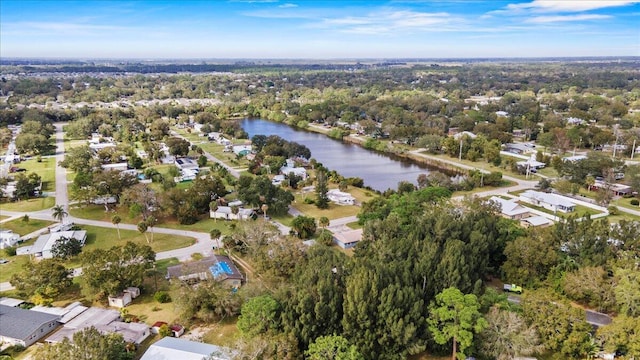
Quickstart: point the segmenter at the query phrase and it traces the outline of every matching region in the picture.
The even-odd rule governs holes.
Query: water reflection
[[[396,189],[399,181],[408,181],[415,184],[419,174],[428,173],[429,167],[418,165],[400,158],[385,155],[365,149],[360,146],[335,140],[321,134],[298,130],[283,124],[259,119],[245,119],[240,123],[250,137],[257,135],[277,135],[289,141],[293,141],[305,145],[310,149],[312,157],[329,169],[334,170],[346,177],[361,177],[366,185],[377,190],[383,191],[389,188]]]

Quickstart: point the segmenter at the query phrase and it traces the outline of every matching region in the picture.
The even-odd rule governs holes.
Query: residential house
[[[524,202],[550,210],[554,212],[558,212],[567,213],[575,211],[576,205],[566,197],[559,195],[529,190],[528,190],[520,194],[519,199]]]
[[[55,245],[61,238],[74,239],[80,240],[83,247],[87,237],[87,232],[83,230],[73,230],[71,231],[65,231],[53,232],[39,236],[36,241],[32,246],[25,246],[17,249],[17,254],[20,255],[29,255],[28,254],[47,259],[54,257],[52,251]]]
[[[342,205],[354,205],[355,203],[355,198],[349,193],[343,192],[337,189],[334,189],[327,191],[327,196],[329,200],[337,204]]]
[[[536,158],[536,154],[532,154],[530,158],[529,159],[525,161],[521,161],[517,162],[517,166],[527,169],[540,169],[545,167],[547,165],[543,162],[537,161]]]
[[[173,360],[177,359],[184,360],[201,360],[205,359],[212,360],[231,360],[233,355],[231,350],[214,345],[171,337],[165,337],[150,346],[145,352],[140,360]]]
[[[167,325],[167,326],[170,331],[172,336],[177,338],[184,334],[185,330],[184,326],[176,324],[174,324],[169,326],[166,322],[161,321],[155,322],[151,328],[151,330],[152,334],[158,334],[160,333],[160,329],[162,326]]]
[[[288,177],[290,173],[292,173],[297,176],[301,177],[305,181],[307,177],[307,173],[305,168],[301,167],[296,167],[295,165],[295,161],[292,159],[287,159],[286,161],[286,165],[280,168],[280,174],[285,175],[283,176]]]
[[[504,145],[504,151],[516,154],[522,154],[530,151],[531,147],[526,144],[518,143],[509,143]]]
[[[225,256],[215,255],[201,260],[172,266],[167,269],[167,278],[190,282],[193,281],[195,282],[204,280],[213,279],[220,281],[235,288],[240,287],[244,278],[231,259]]]
[[[53,343],[61,342],[65,338],[72,340],[75,333],[90,327],[94,327],[102,334],[116,333],[122,335],[125,341],[139,345],[151,334],[149,327],[143,323],[127,323],[120,320],[120,313],[116,310],[91,307],[81,312],[72,319],[65,323],[63,327],[46,339],[46,342]]]
[[[231,206],[218,206],[215,211],[210,211],[210,218],[218,219],[231,220],[244,220],[255,219],[257,215],[253,209],[248,209],[237,207],[238,211],[235,215]]]
[[[467,131],[464,131],[456,133],[453,135],[454,139],[459,140],[465,136],[467,136],[473,139],[477,138],[477,135],[471,132]]]
[[[128,168],[128,163],[124,162],[120,163],[106,164],[101,165],[101,168],[104,170],[123,171],[126,171]]]
[[[499,197],[494,196],[489,199],[496,203],[500,206],[501,215],[506,218],[516,220],[523,219],[529,217],[530,215],[529,209],[523,206],[512,200],[503,199]]]
[[[4,249],[6,248],[15,246],[20,240],[20,235],[12,232],[11,230],[0,230],[0,249]]]
[[[352,231],[341,232],[333,234],[333,242],[341,248],[346,249],[352,248],[362,239],[363,229],[350,230]]]
[[[199,167],[196,161],[186,157],[181,157],[183,158],[176,158],[175,160],[175,164],[180,170],[193,169],[198,169]]]
[[[0,305],[0,343],[5,343],[27,347],[40,340],[54,330],[59,326],[58,322],[60,316],[4,305]]]
[[[609,189],[614,195],[619,196],[630,195],[633,191],[631,187],[627,185],[616,183],[607,183],[603,181],[599,180],[595,180],[593,185],[591,185],[591,190]]]
[[[241,156],[245,156],[252,152],[252,145],[234,145],[232,148],[232,150],[236,155]]]
[[[129,287],[119,294],[113,296],[109,296],[108,299],[109,306],[120,308],[126,307],[129,304],[136,298],[140,295],[140,289],[136,287]]]
[[[531,216],[533,217],[524,218],[520,220],[521,227],[522,226],[527,228],[532,227],[544,227],[551,226],[554,222],[550,220],[543,216]]]
[[[284,181],[285,180],[285,176],[283,175],[275,175],[272,180],[272,184],[276,186],[280,186]]]
[[[576,155],[572,156],[564,157],[562,159],[563,161],[568,162],[574,163],[579,161],[587,159],[587,156],[585,155]]]

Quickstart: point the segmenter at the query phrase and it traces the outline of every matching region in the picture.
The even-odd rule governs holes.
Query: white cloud
[[[607,15],[591,14],[577,14],[575,15],[566,15],[544,16],[536,16],[532,18],[526,20],[524,22],[537,24],[548,23],[565,22],[576,21],[597,20],[608,19],[612,17]]]
[[[294,8],[299,6],[297,4],[289,3],[285,3],[280,5],[277,7],[282,8]]]
[[[39,32],[43,32],[51,35],[56,34],[70,34],[75,35],[79,33],[86,34],[100,33],[118,31],[123,31],[131,29],[126,27],[107,25],[99,25],[83,23],[57,22],[17,22],[15,23],[6,23],[5,25],[9,31]]]
[[[324,18],[322,22],[314,25],[311,27],[327,28],[336,30],[342,32],[360,34],[386,34],[419,31],[437,31],[442,30],[442,27],[456,22],[460,23],[461,19],[444,12],[434,13],[430,13],[400,10],[389,10],[370,13],[362,16],[349,16],[330,18]]]
[[[529,3],[511,4],[507,5],[503,11],[510,12],[518,12],[524,10],[529,10],[537,12],[578,12],[594,10],[613,7],[618,7],[631,5],[636,3],[640,3],[640,0],[535,0]]]

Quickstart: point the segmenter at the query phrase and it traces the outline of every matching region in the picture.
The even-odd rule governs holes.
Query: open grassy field
[[[324,216],[331,220],[355,215],[360,211],[360,207],[351,205],[344,206],[330,203],[328,209],[320,209],[314,204],[307,204],[303,202],[305,198],[315,199],[316,197],[315,193],[310,193],[306,194],[295,194],[295,201],[292,205],[292,207],[306,215],[318,219]]]
[[[129,241],[142,245],[150,245],[155,252],[160,252],[189,246],[195,243],[194,239],[190,237],[166,234],[155,233],[153,241],[151,243],[151,230],[147,231],[147,235],[149,239],[150,243],[148,244],[145,236],[137,231],[120,229],[120,239],[118,233],[115,227],[112,228],[98,227],[86,225],[79,226],[87,232],[87,239],[83,251],[95,249],[107,249],[116,246],[123,246]]]
[[[40,176],[42,180],[42,191],[46,192],[55,191],[55,175],[56,159],[53,157],[46,158],[42,158],[40,163],[34,158],[24,161],[16,165],[16,167],[27,169],[26,174],[34,172]]]
[[[208,325],[208,331],[204,334],[202,339],[204,343],[213,344],[223,346],[232,346],[234,342],[238,335],[238,330],[236,324],[238,318],[229,318],[217,323],[212,324]]]
[[[0,265],[0,282],[4,282],[9,281],[14,274],[21,272],[24,265],[29,262],[29,256],[16,256],[6,257],[3,251],[0,256],[0,258],[5,258],[8,262]]]
[[[39,230],[48,226],[55,223],[50,221],[34,219],[30,219],[28,222],[24,222],[22,218],[17,219],[0,224],[0,229],[6,229],[11,230],[15,233],[19,234],[20,236],[24,236],[33,232]]]
[[[105,212],[103,205],[90,205],[85,207],[74,207],[69,210],[70,214],[75,217],[86,219],[110,222],[113,216],[117,214],[121,217],[121,223],[130,224],[136,224],[141,220],[140,217],[131,218],[125,207],[116,207],[113,211]],[[207,213],[201,216],[202,219],[196,223],[191,225],[187,225],[179,224],[174,218],[160,218],[157,227],[161,227],[174,229],[203,232],[207,233],[214,228],[218,229],[224,234],[230,233],[229,226],[230,222],[219,220],[216,221],[207,217]]]
[[[0,204],[0,214],[3,210],[6,211],[31,212],[38,211],[49,208],[53,207],[55,204],[55,197],[41,197],[32,199],[13,202],[4,203]]]

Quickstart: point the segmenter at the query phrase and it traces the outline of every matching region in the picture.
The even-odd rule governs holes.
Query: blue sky
[[[95,58],[132,58],[143,59],[166,58],[303,58],[327,59],[354,58],[453,58],[496,57],[605,56],[640,56],[640,0],[497,0],[493,1],[467,0],[305,1],[301,0],[157,1],[58,1],[0,0],[0,57]]]

